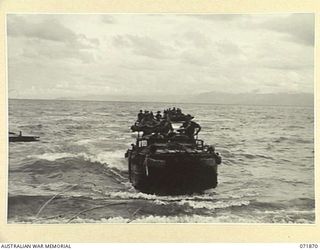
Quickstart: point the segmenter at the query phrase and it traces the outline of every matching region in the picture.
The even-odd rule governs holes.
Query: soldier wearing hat
[[[155,116],[156,120],[159,121],[161,120],[162,116],[160,111],[157,111],[157,114]]]
[[[190,115],[187,115],[186,118],[187,118],[186,120],[181,127],[183,132],[189,137],[192,138],[194,138],[194,135],[196,135],[200,132],[201,128],[201,126],[197,123],[193,121],[190,121],[194,118]]]

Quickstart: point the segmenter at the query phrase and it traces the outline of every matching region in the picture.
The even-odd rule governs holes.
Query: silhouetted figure
[[[149,111],[145,110],[143,116],[143,117],[141,121],[142,124],[144,125],[148,122],[149,118]]]
[[[166,136],[168,135],[168,133],[173,131],[173,128],[171,122],[168,120],[162,120],[159,125],[158,127],[158,131],[161,135]]]
[[[169,116],[168,115],[168,111],[164,111],[163,117],[164,121],[165,119],[166,121]]]
[[[162,117],[161,112],[159,111],[157,111],[157,113],[155,117],[157,121],[160,121]]]
[[[194,135],[196,135],[200,132],[201,128],[201,126],[197,123],[193,121],[189,120],[187,120],[187,121],[183,123],[182,127],[184,132],[188,137],[193,138],[194,138]]]
[[[208,149],[209,154],[210,153],[214,153],[215,150],[213,146],[209,146]]]
[[[152,111],[151,111],[149,115],[151,120],[155,119],[154,118],[154,115]]]
[[[143,120],[144,115],[142,110],[140,110],[139,114],[138,112],[138,117],[137,121],[140,122],[141,122],[142,118]]]

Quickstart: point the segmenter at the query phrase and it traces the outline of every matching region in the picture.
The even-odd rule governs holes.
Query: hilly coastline
[[[163,95],[158,94],[156,95],[151,94],[147,95],[87,95],[80,98],[58,98],[61,100],[86,100],[109,101],[146,102],[155,102],[184,103],[210,103],[214,104],[255,105],[273,105],[280,106],[284,105],[289,106],[314,106],[314,95],[310,93],[267,93],[263,94],[255,93],[234,93],[214,92],[216,91],[190,95],[177,95],[173,94]]]

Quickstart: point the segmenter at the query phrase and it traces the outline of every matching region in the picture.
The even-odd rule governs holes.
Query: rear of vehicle
[[[132,150],[128,152],[129,164],[129,172],[130,180],[135,188],[143,192],[162,194],[183,194],[197,192],[217,186],[217,167],[221,160],[220,156],[203,145],[203,141],[199,140],[192,140],[188,141],[172,141],[168,143],[152,143],[147,145],[148,142],[141,142]]]

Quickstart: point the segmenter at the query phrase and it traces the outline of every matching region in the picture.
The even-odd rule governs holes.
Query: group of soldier
[[[141,124],[151,125],[156,124],[161,121],[162,117],[161,113],[162,112],[158,111],[155,116],[152,111],[150,112],[146,110],[143,112],[141,109],[139,113],[138,112],[138,117],[137,122]]]
[[[183,114],[181,109],[179,108],[177,108],[173,107],[172,109],[170,108],[163,111],[165,117],[166,116],[182,116],[185,114]]]
[[[143,131],[143,135],[149,135],[153,133],[161,136],[166,137],[170,135],[176,134],[172,126],[171,117],[176,115],[184,117],[183,123],[181,127],[176,131],[181,135],[185,135],[192,138],[200,132],[201,126],[197,123],[191,120],[194,118],[190,115],[184,115],[181,109],[173,107],[175,108],[170,108],[163,111],[163,116],[159,110],[155,115],[152,111],[142,110],[138,113],[137,121],[132,128],[133,131]]]

